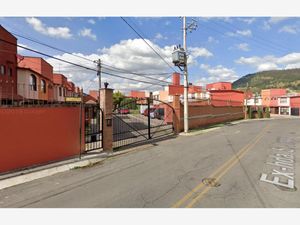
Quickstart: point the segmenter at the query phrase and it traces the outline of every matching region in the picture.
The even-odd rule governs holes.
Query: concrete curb
[[[185,133],[183,132],[178,134],[181,136],[193,136],[202,134],[210,132],[221,128],[222,127],[212,127],[214,128],[210,128],[197,131],[193,131],[189,133]]]
[[[188,133],[184,133],[184,132],[179,133],[180,136],[193,136],[202,134],[217,130],[225,126],[223,123],[220,123],[220,126],[216,127],[209,128],[197,131],[192,131]],[[248,122],[259,121],[263,121],[272,120],[275,118],[263,118],[261,119],[244,119],[236,121],[228,122],[231,124],[238,124]]]
[[[58,166],[38,171],[34,172],[30,172],[27,174],[25,174],[8,178],[0,181],[0,190],[6,188],[14,186],[20,184],[25,183],[41,178],[53,175],[59,173],[67,171],[72,169],[79,168],[91,165],[105,160],[107,158],[91,158],[93,159],[88,159],[63,165]]]

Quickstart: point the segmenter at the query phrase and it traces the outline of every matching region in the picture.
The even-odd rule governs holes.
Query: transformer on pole
[[[184,15],[183,20],[183,47],[182,49],[180,45],[175,47],[173,52],[172,55],[172,60],[175,66],[178,66],[180,70],[184,72],[184,132],[187,133],[189,129],[188,118],[188,77],[187,56],[187,50],[186,39],[187,31],[190,31],[190,33],[197,28],[196,20],[192,19],[191,23],[186,24],[186,18]]]

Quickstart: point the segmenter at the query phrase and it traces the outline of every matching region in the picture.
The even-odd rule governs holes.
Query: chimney
[[[172,81],[173,85],[179,86],[180,84],[180,74],[178,73],[173,73],[172,77]]]

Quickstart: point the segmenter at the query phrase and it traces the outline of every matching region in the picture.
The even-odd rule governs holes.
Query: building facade
[[[18,62],[18,94],[24,99],[43,101],[48,102],[54,102],[53,77],[53,67],[43,59],[38,57],[29,57],[25,56],[23,59]]]
[[[263,89],[265,90],[261,90],[262,103],[263,107],[265,107],[270,108],[270,112],[274,114],[279,114],[278,98],[282,96],[285,96],[287,93],[286,89]]]
[[[3,27],[0,24],[0,36],[4,41],[0,41],[0,105],[3,101],[7,104],[11,104],[20,98],[17,93],[17,45],[16,47],[17,42],[17,38],[15,37]],[[13,44],[5,43],[5,41],[9,42]]]

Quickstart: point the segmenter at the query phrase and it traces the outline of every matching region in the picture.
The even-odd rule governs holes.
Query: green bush
[[[261,108],[258,108],[258,118],[263,118],[263,112]]]
[[[251,119],[253,118],[253,111],[251,107],[249,107],[248,110],[248,118]]]
[[[270,110],[268,106],[265,110],[265,118],[270,118]]]

